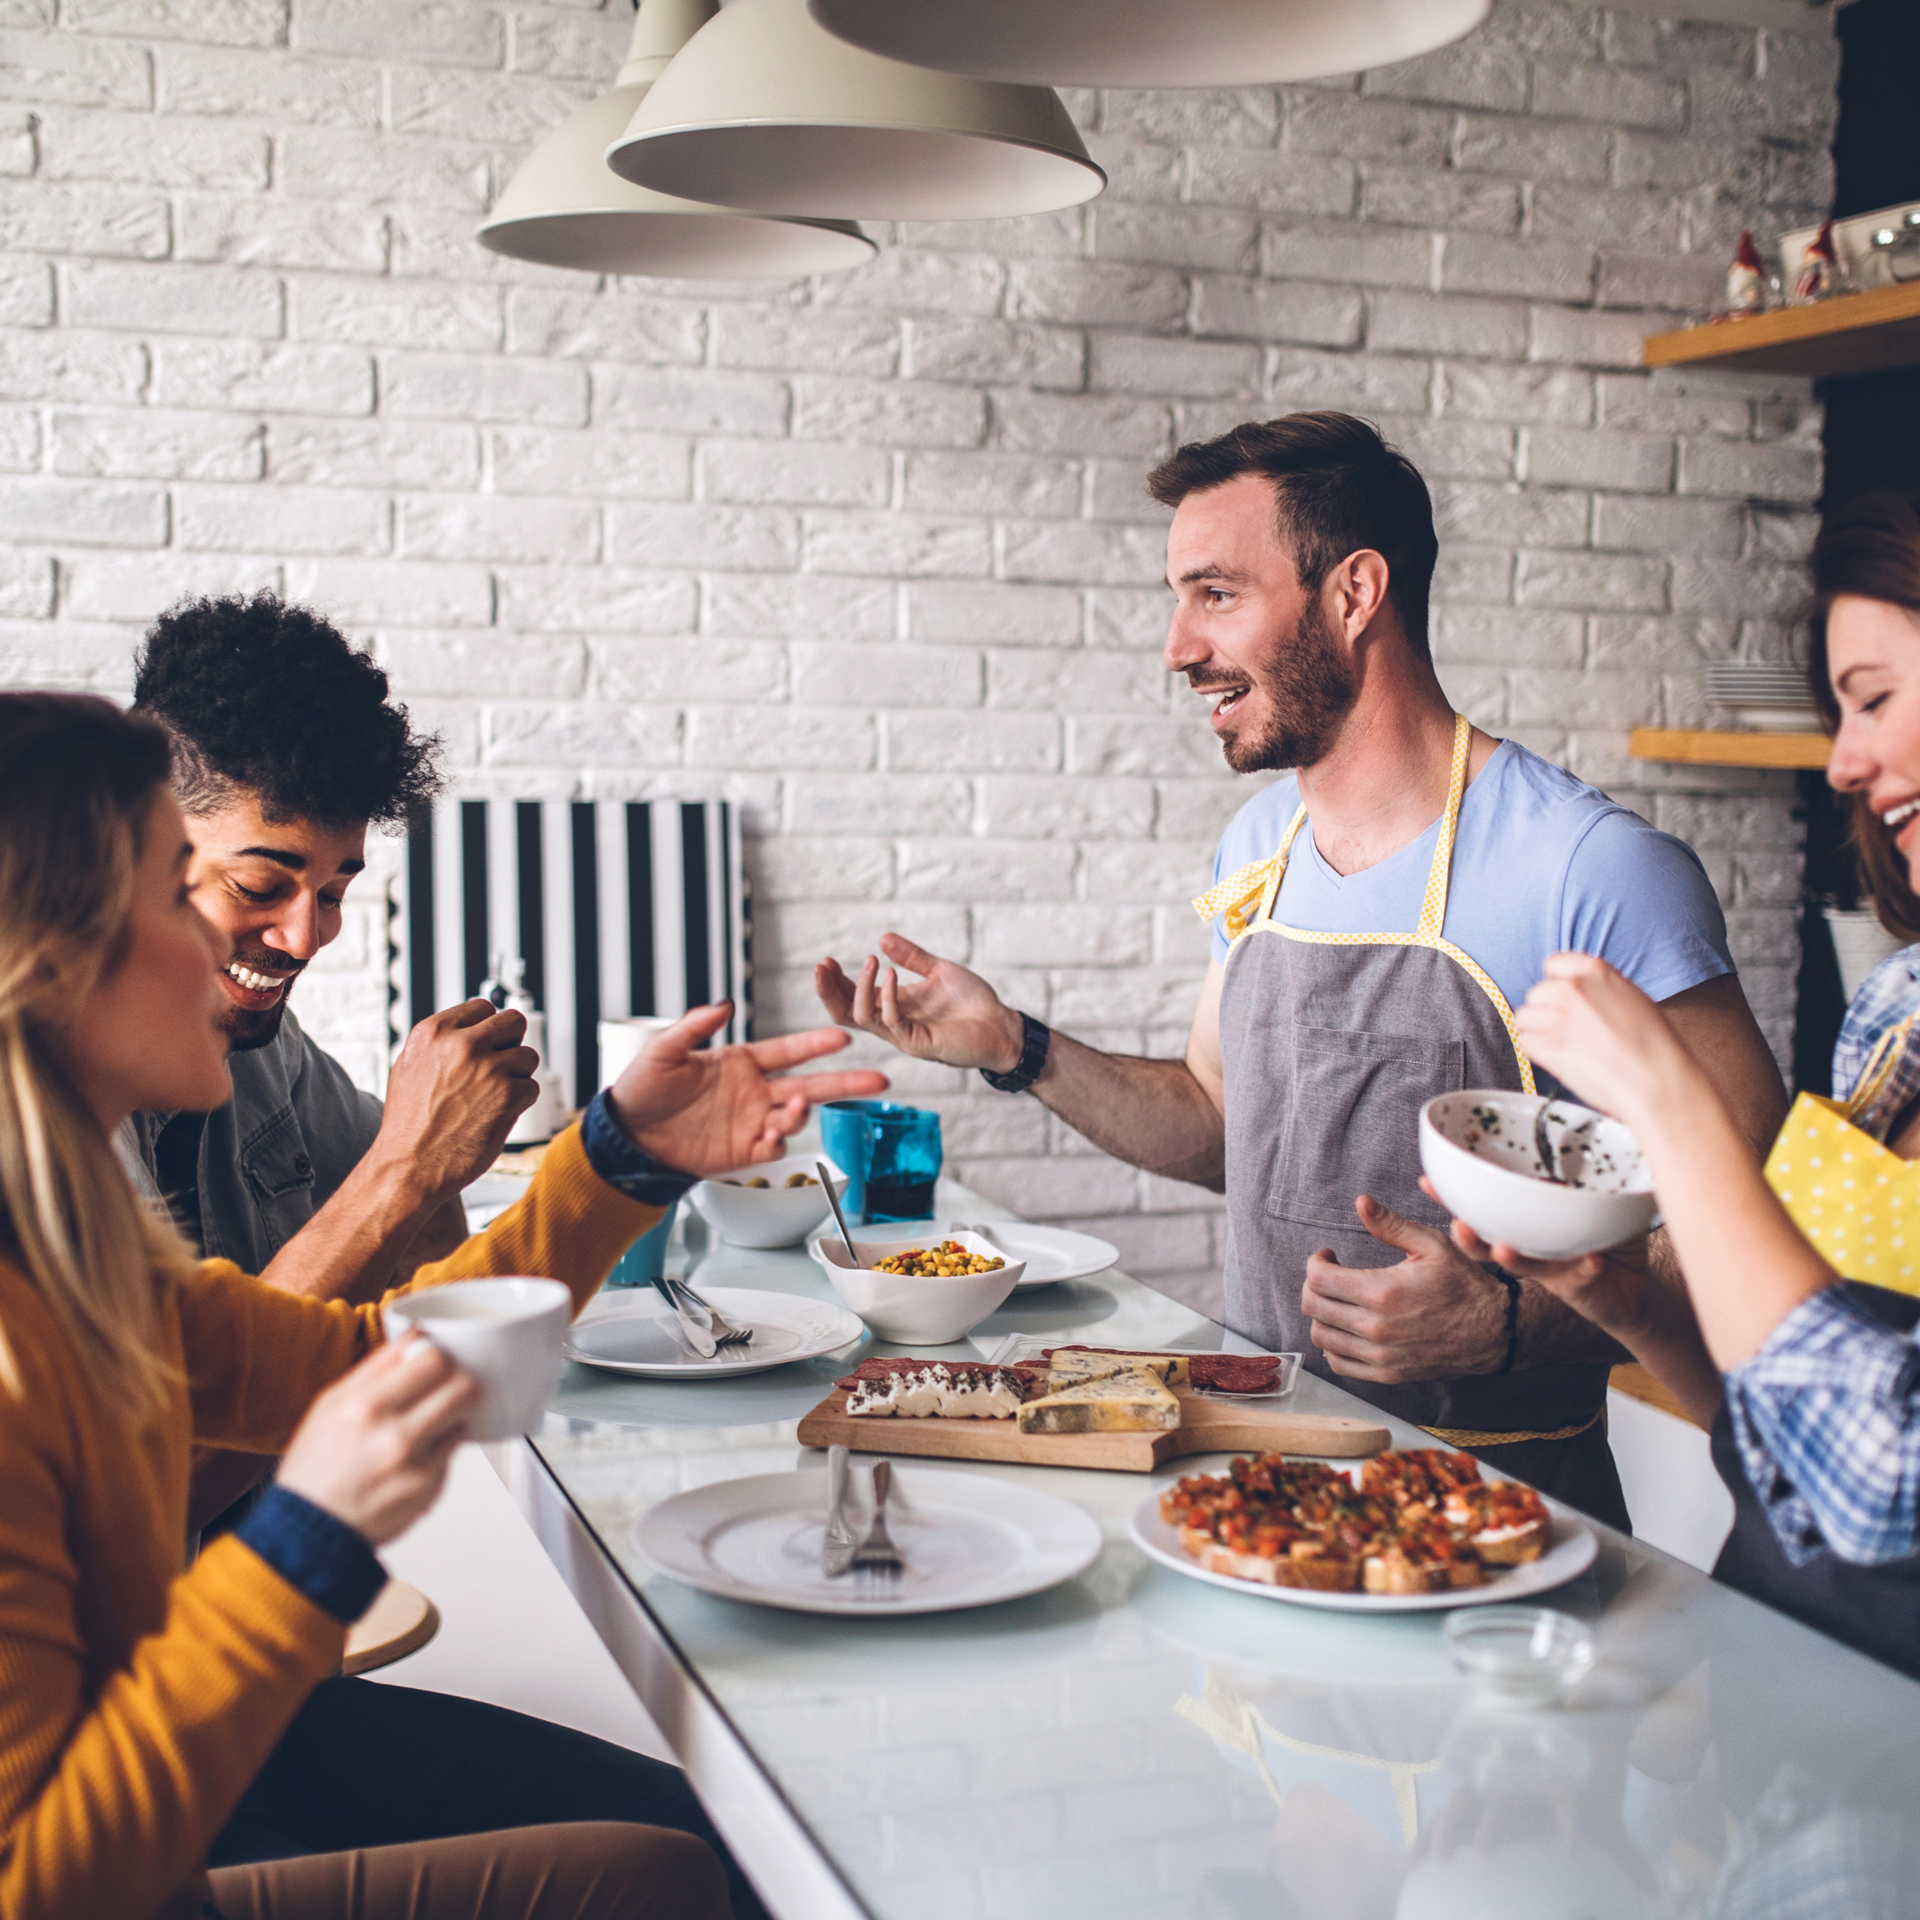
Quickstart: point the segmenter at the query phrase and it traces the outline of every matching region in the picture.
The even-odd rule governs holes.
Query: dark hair
[[[189,815],[216,809],[236,789],[252,790],[270,821],[308,820],[333,829],[369,821],[395,824],[416,816],[440,788],[438,736],[412,733],[405,707],[387,705],[388,677],[321,616],[265,592],[252,597],[203,598],[179,604],[157,619],[136,659],[134,707],[162,721],[172,739],[175,794]]]
[[[1839,703],[1831,683],[1826,626],[1828,613],[1836,597],[1850,595],[1893,604],[1920,618],[1920,496],[1881,491],[1859,497],[1826,521],[1814,545],[1810,563],[1815,600],[1808,668],[1811,692],[1831,734],[1839,726]],[[1849,831],[1878,917],[1889,932],[1909,943],[1920,941],[1920,901],[1905,863],[1863,792],[1853,794]]]
[[[1147,490],[1161,505],[1176,506],[1190,493],[1212,489],[1248,472],[1261,475],[1273,483],[1277,502],[1276,532],[1306,590],[1315,592],[1333,567],[1353,552],[1369,547],[1382,554],[1389,568],[1388,596],[1415,655],[1429,659],[1428,604],[1438,549],[1430,494],[1418,470],[1369,423],[1343,412],[1297,412],[1272,421],[1246,423],[1211,441],[1184,444],[1148,475]]]

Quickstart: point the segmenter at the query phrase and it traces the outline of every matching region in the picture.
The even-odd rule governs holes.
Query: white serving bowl
[[[1549,1127],[1567,1186],[1547,1180],[1534,1146],[1534,1119],[1545,1097],[1498,1090],[1465,1090],[1431,1099],[1421,1110],[1419,1133],[1422,1166],[1444,1206],[1491,1244],[1510,1246],[1531,1259],[1565,1260],[1614,1247],[1648,1230],[1658,1211],[1650,1176],[1636,1141],[1620,1123],[1569,1101],[1554,1098]]]
[[[936,1346],[958,1342],[1008,1298],[1025,1272],[1025,1262],[1010,1260],[998,1270],[964,1276],[929,1278],[872,1270],[872,1262],[947,1238],[986,1258],[1005,1256],[983,1237],[963,1231],[938,1232],[930,1221],[927,1229],[915,1237],[883,1240],[855,1237],[852,1243],[863,1266],[854,1269],[837,1232],[823,1237],[819,1247],[830,1282],[843,1302],[881,1338],[909,1345]]]
[[[758,1165],[739,1168],[695,1184],[688,1197],[695,1210],[727,1243],[764,1250],[797,1244],[829,1214],[827,1193],[818,1183],[817,1155],[797,1155]],[[826,1161],[837,1195],[845,1194],[846,1176],[830,1161]],[[816,1182],[809,1187],[787,1188],[784,1183],[794,1173],[805,1173]],[[744,1182],[763,1177],[771,1184],[766,1188],[749,1188]],[[723,1184],[728,1178],[743,1183],[737,1187]]]

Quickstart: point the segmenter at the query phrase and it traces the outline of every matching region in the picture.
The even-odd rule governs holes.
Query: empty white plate
[[[911,1615],[970,1608],[1037,1593],[1075,1577],[1096,1559],[1103,1543],[1100,1527],[1083,1509],[1048,1493],[981,1475],[896,1469],[887,1530],[907,1563],[898,1577],[826,1576],[821,1564],[827,1477],[824,1471],[795,1471],[726,1480],[671,1497],[640,1517],[632,1536],[639,1550],[673,1578],[715,1595],[798,1611],[842,1615]]]
[[[1120,1251],[1110,1243],[1077,1231],[1013,1221],[987,1220],[976,1223],[927,1222],[924,1230],[927,1240],[943,1238],[957,1231],[979,1231],[997,1242],[1009,1260],[1025,1260],[1027,1270],[1014,1290],[1016,1294],[1068,1280],[1094,1276],[1118,1264]],[[916,1223],[908,1222],[853,1229],[856,1243],[863,1238],[892,1238],[919,1233]],[[808,1240],[808,1252],[824,1266],[819,1250],[821,1237],[839,1232],[830,1222]]]
[[[603,1293],[569,1329],[564,1350],[567,1358],[590,1366],[649,1377],[710,1378],[748,1374],[834,1352],[862,1338],[867,1330],[858,1317],[838,1304],[790,1294],[718,1287],[700,1289],[703,1295],[727,1320],[754,1328],[751,1343],[721,1348],[712,1359],[701,1359],[676,1342],[672,1312],[652,1287]]]
[[[1399,1613],[1441,1610],[1513,1601],[1554,1589],[1586,1570],[1597,1556],[1598,1540],[1592,1530],[1566,1512],[1551,1510],[1547,1550],[1539,1560],[1511,1568],[1490,1569],[1486,1585],[1427,1594],[1393,1595],[1283,1588],[1205,1569],[1181,1548],[1177,1531],[1162,1519],[1157,1508],[1162,1489],[1148,1496],[1133,1513],[1128,1526],[1132,1538],[1152,1559],[1189,1578],[1260,1598],[1333,1611],[1360,1613]]]

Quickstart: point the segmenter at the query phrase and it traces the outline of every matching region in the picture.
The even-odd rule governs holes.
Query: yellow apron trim
[[[1470,755],[1472,728],[1465,716],[1456,714],[1448,794],[1419,920],[1413,934],[1378,932],[1326,932],[1297,929],[1271,919],[1286,871],[1291,849],[1308,816],[1304,803],[1297,809],[1275,853],[1266,860],[1245,865],[1192,904],[1209,921],[1224,910],[1230,949],[1236,949],[1246,936],[1258,930],[1308,944],[1420,946],[1440,953],[1462,967],[1491,1002],[1510,1040],[1524,1093],[1536,1093],[1533,1069],[1521,1044],[1513,1011],[1497,984],[1470,955],[1442,937],[1452,855]]]
[[[1508,1432],[1426,1427],[1424,1431],[1452,1446],[1461,1448],[1492,1447],[1530,1442],[1556,1442],[1569,1440],[1587,1431],[1605,1419],[1605,1404],[1584,1422],[1551,1431],[1520,1431]]]

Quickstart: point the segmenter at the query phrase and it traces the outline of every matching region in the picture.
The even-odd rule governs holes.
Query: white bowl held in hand
[[[863,1267],[850,1268],[845,1245],[837,1232],[824,1236],[819,1245],[828,1276],[838,1296],[880,1337],[907,1345],[938,1346],[960,1341],[1007,1299],[1025,1272],[1025,1262],[1010,1260],[993,1271],[950,1277],[924,1277],[872,1270],[873,1262],[950,1238],[971,1252],[992,1260],[1005,1256],[983,1237],[967,1232],[938,1233],[930,1228],[914,1239],[871,1240],[857,1237],[852,1242]]]
[[[798,1244],[830,1211],[826,1193],[817,1180],[819,1155],[797,1155],[732,1171],[698,1182],[687,1196],[698,1213],[727,1243],[762,1250]],[[844,1194],[847,1179],[831,1161],[826,1162],[837,1195]],[[795,1174],[804,1175],[811,1184],[788,1187],[787,1182]],[[748,1186],[749,1180],[765,1179],[766,1187]]]
[[[1626,1128],[1616,1121],[1568,1101],[1499,1090],[1469,1090],[1438,1096],[1422,1108],[1419,1131],[1421,1163],[1442,1204],[1490,1244],[1509,1246],[1530,1259],[1561,1261],[1612,1248],[1645,1232],[1655,1220],[1657,1204],[1640,1149]],[[1564,1185],[1549,1180],[1534,1144],[1535,1115],[1550,1103],[1549,1128]]]
[[[481,1384],[482,1400],[468,1427],[468,1438],[480,1442],[514,1438],[537,1427],[561,1375],[565,1334],[574,1308],[569,1290],[552,1278],[496,1277],[454,1282],[391,1299],[382,1310],[386,1338],[396,1342],[416,1329]]]

